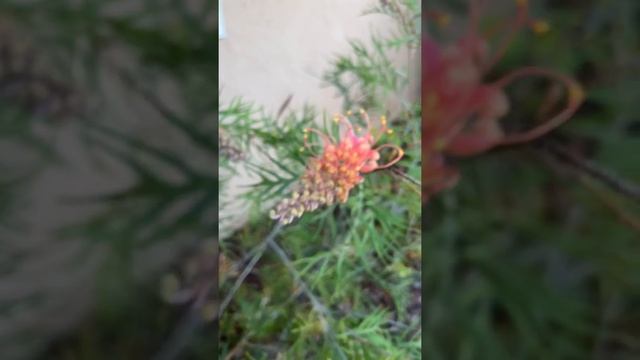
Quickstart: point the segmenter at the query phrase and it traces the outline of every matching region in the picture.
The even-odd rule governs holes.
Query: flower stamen
[[[362,175],[376,170],[390,167],[399,161],[404,154],[400,147],[390,144],[384,144],[375,149],[371,146],[376,142],[371,134],[371,123],[368,115],[365,110],[360,110],[361,115],[367,123],[367,129],[363,134],[359,134],[362,129],[355,132],[347,117],[339,114],[333,117],[333,121],[344,123],[347,127],[347,131],[343,133],[338,142],[318,130],[310,128],[305,129],[304,144],[308,147],[308,133],[313,132],[317,134],[324,140],[322,153],[316,157],[311,158],[303,175],[290,197],[281,201],[270,213],[271,218],[275,219],[282,223],[287,224],[300,217],[306,212],[313,211],[321,206],[330,205],[336,202],[345,203],[348,199],[350,191],[364,180]],[[396,154],[392,160],[382,166],[377,163],[380,158],[379,151],[386,148],[393,148]],[[390,131],[386,127],[386,118],[381,116],[382,133]]]

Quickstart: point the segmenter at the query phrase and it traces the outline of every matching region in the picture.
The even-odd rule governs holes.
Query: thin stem
[[[269,242],[273,240],[279,233],[282,229],[283,225],[278,222],[271,232],[259,246],[256,253],[240,275],[227,295],[219,307],[218,312],[215,318],[217,319],[224,311],[233,298],[233,297],[249,274],[263,255]]]
[[[391,144],[384,144],[375,149],[375,151],[379,151],[384,148],[391,148],[395,150],[397,154],[395,158],[387,163],[383,165],[378,166],[375,170],[388,168],[390,167],[399,161],[404,155],[404,151],[399,147],[395,145]]]
[[[354,132],[353,126],[348,118],[342,114],[336,114],[334,117],[334,121],[337,123],[341,123],[345,125],[349,131]]]
[[[519,78],[530,76],[537,76],[549,78],[561,82],[567,89],[567,104],[563,110],[540,125],[523,133],[515,134],[507,136],[504,140],[500,141],[497,145],[513,145],[528,142],[545,134],[559,126],[568,120],[577,110],[584,100],[584,93],[581,86],[573,79],[565,75],[546,69],[534,67],[526,67],[514,71],[508,74],[493,84],[497,88],[502,88]]]
[[[554,157],[563,162],[572,166],[573,168],[606,185],[613,190],[625,196],[640,202],[640,186],[628,180],[618,176],[607,169],[601,167],[595,163],[572,153],[563,147],[555,144],[547,143],[547,149]]]
[[[280,107],[275,118],[277,120],[282,116],[287,108],[290,104],[293,97],[293,94],[290,94],[285,100],[283,103]]]
[[[403,172],[399,169],[395,167],[393,167],[389,169],[392,173],[398,176],[402,179],[416,186],[421,187],[421,182],[415,179],[407,174]]]
[[[367,126],[367,132],[369,132],[372,130],[372,126],[370,118],[367,112],[362,109],[359,111],[363,119],[364,119]]]
[[[187,343],[190,336],[196,329],[203,325],[204,321],[200,312],[201,307],[204,303],[204,297],[195,302],[187,313],[181,320],[176,328],[162,347],[154,357],[153,360],[170,360],[178,358]],[[263,255],[269,242],[273,240],[282,230],[282,224],[278,223],[258,247],[253,257],[250,262],[240,275],[218,309],[212,321],[217,321],[232,299],[246,278]]]
[[[323,140],[324,144],[323,149],[326,145],[330,144],[334,144],[335,143],[334,139],[318,130],[313,128],[305,128],[304,130],[305,132],[303,142],[304,142],[304,146],[310,150],[313,151],[312,146],[308,141],[308,132],[312,132],[316,134]]]
[[[585,176],[579,176],[579,179],[586,188],[588,189],[616,215],[620,221],[633,229],[637,232],[640,232],[640,219],[630,213],[622,206],[619,203],[616,199],[611,196],[611,193],[596,185],[593,180]]]
[[[347,358],[338,343],[334,332],[327,318],[329,315],[327,308],[311,291],[303,280],[284,250],[277,244],[273,238],[266,240],[269,246],[280,258],[293,277],[295,281],[311,302],[314,310],[317,312],[321,319],[323,325],[326,330],[326,335],[327,337],[334,347],[340,359],[347,359]]]
[[[640,220],[621,205],[618,200],[611,196],[613,193],[607,191],[601,187],[596,185],[596,181],[608,186],[610,190],[631,198],[637,200],[639,199],[634,197],[633,192],[640,191],[636,184],[628,183],[624,180],[613,178],[611,174],[602,169],[598,170],[597,175],[592,170],[595,165],[586,161],[571,154],[558,146],[553,152],[548,146],[543,153],[542,160],[556,172],[560,173],[567,169],[561,169],[561,166],[569,165],[569,172],[578,179],[586,189],[596,196],[608,209],[612,211],[621,222],[636,231],[640,231]],[[630,186],[637,188],[632,190],[632,194],[628,194],[629,190],[624,188]],[[573,157],[573,160],[567,162],[567,156]],[[581,165],[573,164],[572,161],[579,163]],[[593,168],[587,171],[584,167]]]
[[[238,356],[242,354],[241,353],[244,347],[249,344],[248,340],[251,335],[251,332],[249,332],[241,338],[241,339],[231,350],[227,355],[224,360],[232,360]]]

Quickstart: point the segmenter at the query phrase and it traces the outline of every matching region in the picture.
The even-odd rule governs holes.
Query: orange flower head
[[[346,202],[352,189],[364,180],[363,175],[379,169],[387,168],[400,160],[403,155],[403,150],[395,145],[386,144],[373,148],[383,133],[392,133],[387,127],[386,120],[383,115],[380,120],[382,125],[376,137],[372,132],[370,119],[365,111],[361,109],[360,114],[367,124],[367,128],[363,130],[355,129],[347,116],[338,114],[334,117],[334,121],[345,126],[346,130],[337,142],[328,135],[317,130],[309,128],[304,130],[305,148],[311,148],[308,142],[310,132],[319,135],[322,140],[322,153],[310,159],[305,171],[298,185],[289,198],[282,200],[270,213],[271,217],[287,225],[306,212],[313,211],[322,206]],[[380,151],[384,148],[391,148],[395,150],[396,155],[394,159],[383,165],[379,165]],[[351,111],[346,114],[351,116]]]

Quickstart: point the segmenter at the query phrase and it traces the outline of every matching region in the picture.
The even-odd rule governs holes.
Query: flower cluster
[[[288,224],[306,212],[313,211],[321,206],[333,204],[337,202],[343,203],[347,201],[350,191],[364,180],[363,174],[369,173],[375,170],[386,168],[396,163],[403,155],[402,149],[394,145],[386,144],[373,148],[382,134],[392,132],[387,126],[387,121],[383,115],[380,120],[381,126],[376,137],[372,132],[370,118],[365,111],[361,110],[360,115],[367,124],[367,128],[363,130],[354,127],[349,120],[350,112],[346,116],[339,114],[334,117],[334,121],[345,126],[346,130],[338,141],[315,129],[304,129],[305,148],[311,148],[308,141],[310,133],[318,134],[322,140],[322,152],[319,156],[311,158],[299,183],[289,198],[282,200],[271,212],[271,218],[276,219],[284,224]],[[380,151],[384,148],[391,148],[395,150],[395,157],[386,164],[379,165]]]
[[[517,32],[527,26],[537,33],[547,32],[549,27],[545,22],[529,20],[527,1],[517,0],[517,16],[499,33],[506,34],[492,53],[488,42],[477,29],[483,1],[470,0],[470,22],[466,33],[453,44],[440,44],[427,35],[423,38],[422,51],[423,126],[422,130],[423,150],[422,159],[423,195],[426,199],[431,195],[454,185],[459,177],[457,169],[450,166],[447,161],[448,157],[470,156],[481,153],[497,146],[527,142],[545,134],[570,118],[580,105],[584,96],[581,88],[573,79],[553,71],[536,67],[527,67],[514,70],[492,83],[483,83],[483,77],[503,56]],[[561,82],[567,89],[567,103],[563,110],[524,133],[506,133],[498,121],[506,115],[511,105],[503,89],[515,80],[529,76],[544,77]],[[443,13],[429,12],[429,16],[435,23],[445,26],[449,19]]]

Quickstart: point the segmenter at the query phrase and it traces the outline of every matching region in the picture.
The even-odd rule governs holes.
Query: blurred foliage
[[[396,143],[407,153],[395,168],[404,178],[389,169],[365,175],[365,181],[353,190],[346,204],[317,209],[282,229],[268,219],[269,206],[288,195],[288,191],[303,173],[305,164],[313,154],[300,150],[303,145],[303,128],[316,127],[336,135],[339,128],[326,115],[309,106],[299,110],[293,109],[273,115],[264,113],[260,107],[243,99],[235,99],[227,104],[221,104],[220,119],[221,134],[245,155],[241,161],[222,160],[221,165],[230,175],[221,179],[221,191],[239,168],[256,177],[257,181],[243,194],[251,205],[250,221],[230,237],[221,241],[221,253],[238,269],[229,277],[222,270],[221,297],[234,295],[220,319],[220,358],[272,359],[276,358],[411,359],[420,357],[420,263],[421,249],[419,185],[407,180],[420,178],[419,101],[412,100],[409,89],[411,63],[398,65],[392,59],[399,49],[418,57],[420,16],[418,2],[408,1],[381,1],[367,13],[384,13],[396,21],[397,29],[385,37],[373,35],[370,42],[351,41],[351,53],[338,56],[329,66],[324,78],[328,86],[335,88],[344,102],[344,110],[367,109],[376,125],[378,115],[386,115],[395,132],[381,141]],[[249,269],[250,259],[261,259],[245,279],[239,274],[242,270]],[[276,246],[262,246],[273,230]],[[238,280],[243,284],[233,294],[233,285]],[[396,110],[391,106],[398,98],[401,105]],[[225,204],[221,204],[221,217],[225,215]],[[326,109],[337,113],[341,109]]]
[[[93,170],[112,177],[114,173],[126,174],[131,181],[115,191],[54,200],[66,204],[95,205],[99,211],[89,214],[90,218],[60,229],[49,241],[53,244],[81,240],[85,245],[83,256],[63,269],[72,276],[93,259],[101,259],[87,293],[95,294],[96,307],[73,332],[60,339],[41,339],[29,335],[26,344],[39,344],[32,350],[48,359],[148,358],[158,351],[189,306],[176,307],[161,300],[159,272],[157,260],[149,256],[151,249],[175,252],[173,261],[183,261],[183,251],[200,252],[199,244],[215,240],[218,190],[216,164],[217,150],[216,101],[217,54],[213,0],[193,1],[30,1],[9,0],[0,2],[0,18],[4,32],[0,38],[0,134],[3,150],[20,153],[19,162],[5,156],[0,162],[0,235],[17,227],[30,208],[24,207],[32,189],[26,179],[37,178],[40,170],[73,165],[71,160],[54,152],[59,145],[57,132],[65,132],[72,142],[78,141],[92,161]],[[3,236],[0,267],[3,274],[12,275],[22,262],[36,255],[19,252],[22,246]],[[194,347],[184,351],[207,358],[203,349],[213,349],[215,344],[199,342],[200,333],[194,335]],[[10,316],[4,303],[0,303],[0,316]],[[201,332],[212,336],[212,325]],[[25,55],[16,51],[25,48],[33,49]],[[8,67],[6,58],[14,61]]]
[[[573,75],[586,89],[587,99],[576,116],[555,133],[530,146],[503,150],[461,162],[463,178],[456,188],[436,197],[422,212],[426,221],[423,264],[425,299],[423,326],[425,356],[430,359],[631,359],[640,358],[640,235],[629,220],[640,218],[639,199],[619,193],[599,179],[569,165],[547,150],[558,144],[588,163],[603,169],[614,181],[640,182],[640,165],[636,155],[640,150],[637,128],[640,111],[635,104],[640,83],[639,43],[640,23],[640,4],[636,1],[564,1],[531,1],[534,15],[549,22],[551,31],[541,35],[528,34],[519,36],[496,71],[500,73],[527,64],[541,65]],[[540,97],[532,87],[521,84],[511,88],[509,94],[516,104],[506,122],[533,116]],[[466,1],[442,2],[434,4],[438,10],[447,10],[455,19],[466,14]],[[485,25],[490,26],[504,1],[489,5],[494,15],[486,15]]]

